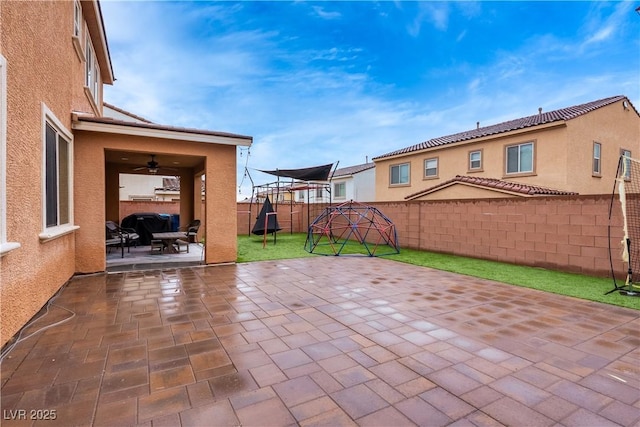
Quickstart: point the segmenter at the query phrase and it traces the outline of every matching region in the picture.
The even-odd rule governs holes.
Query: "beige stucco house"
[[[632,157],[640,155],[640,116],[626,96],[616,96],[549,112],[540,111],[534,115],[433,139],[373,158],[376,168],[376,200],[383,201],[524,197],[576,194],[606,194],[611,193],[621,153]]]
[[[171,165],[181,180],[180,219],[183,226],[200,213],[202,175],[208,176],[201,230],[205,238],[205,262],[210,264],[236,261],[236,203],[235,198],[236,148],[252,144],[252,137],[220,132],[180,128],[105,116],[103,109],[102,87],[115,81],[99,2],[95,0],[77,1],[0,1],[0,164],[0,345],[6,344],[74,274],[106,271],[105,220],[119,221],[119,173],[151,173],[145,166],[153,153],[159,165]]]

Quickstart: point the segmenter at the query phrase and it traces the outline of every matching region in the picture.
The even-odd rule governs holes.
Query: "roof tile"
[[[412,194],[405,197],[405,200],[414,200],[420,197],[457,183],[467,184],[488,189],[492,189],[507,192],[520,194],[528,196],[561,195],[577,195],[578,193],[561,190],[547,188],[539,186],[513,182],[492,178],[475,177],[458,175],[452,179]]]
[[[375,160],[425,149],[502,133],[534,126],[560,121],[570,120],[594,110],[619,101],[625,99],[625,96],[619,95],[565,108],[538,114],[492,125],[445,136],[434,138],[427,141],[381,155],[373,158]]]
[[[373,162],[341,168],[338,169],[333,173],[332,178],[336,178],[338,177],[351,175],[370,169],[376,167]]]

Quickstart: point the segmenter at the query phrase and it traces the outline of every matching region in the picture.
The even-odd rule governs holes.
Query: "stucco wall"
[[[206,240],[206,263],[235,262],[237,244],[236,237],[237,221],[235,213],[236,204],[235,197],[236,155],[236,146],[212,144],[81,131],[76,131],[76,182],[75,194],[76,222],[81,228],[76,234],[76,242],[78,249],[76,259],[76,271],[81,272],[105,271],[106,265],[104,250],[104,223],[106,219],[121,220],[117,190],[118,186],[117,171],[109,167],[105,170],[105,150],[126,150],[134,147],[137,151],[153,153],[169,153],[206,158],[204,171],[207,176],[205,210],[203,214],[197,208],[195,213],[201,214],[201,234],[211,233]],[[192,212],[193,206],[188,204],[190,199],[186,198],[180,202],[181,223],[186,223],[184,218],[190,217],[184,212]],[[110,198],[104,196],[115,187],[115,196]],[[108,206],[109,200],[113,201],[112,206]],[[188,183],[185,177],[181,182]]]
[[[8,240],[20,243],[21,247],[0,258],[0,344],[4,344],[33,316],[44,306],[49,299],[75,272],[75,242],[73,233],[44,242],[37,237],[43,230],[42,206],[43,202],[43,127],[42,106],[43,102],[71,134],[70,112],[74,107],[83,108],[89,104],[78,95],[83,90],[74,86],[78,76],[83,76],[83,63],[79,61],[72,46],[73,2],[3,2],[0,18],[0,44],[7,63],[7,228]]]
[[[640,119],[632,107],[624,108],[623,101],[619,101],[568,122],[568,161],[567,165],[569,182],[571,190],[583,194],[605,194],[612,190],[621,148],[630,150],[633,158],[640,156]],[[592,177],[592,147],[594,141],[601,143],[602,153],[602,175],[598,177]]]

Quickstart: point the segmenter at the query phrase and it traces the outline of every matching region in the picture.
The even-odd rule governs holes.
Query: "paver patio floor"
[[[23,332],[24,337],[46,325],[71,318],[19,342],[2,362],[2,425],[118,425],[173,426],[236,425],[251,426],[325,425],[438,426],[444,425],[589,426],[640,426],[640,311],[599,304],[375,258],[349,257],[317,257],[293,260],[74,277],[53,300],[47,316]]]

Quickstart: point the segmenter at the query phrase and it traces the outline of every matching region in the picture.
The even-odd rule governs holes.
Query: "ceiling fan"
[[[155,161],[155,154],[151,154],[151,161],[147,162],[146,166],[137,167],[132,170],[137,171],[147,169],[148,172],[152,174],[156,174],[160,171],[160,167],[159,163]],[[163,167],[162,169],[165,170],[170,170],[174,171],[178,169],[172,168]]]

